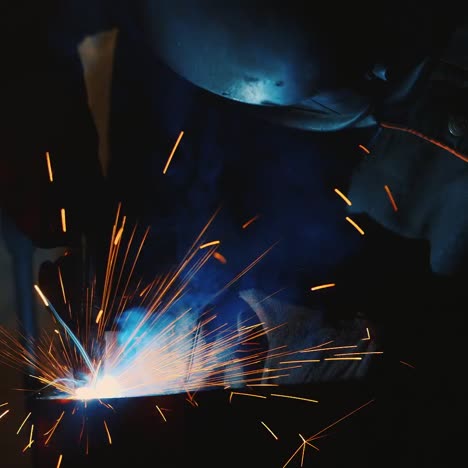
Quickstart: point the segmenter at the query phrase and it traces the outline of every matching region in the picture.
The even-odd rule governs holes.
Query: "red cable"
[[[465,154],[461,153],[439,141],[431,138],[424,134],[413,129],[385,122],[379,122],[381,127],[399,131],[408,133],[416,136],[444,150],[452,154],[462,160],[468,163],[468,158]]]

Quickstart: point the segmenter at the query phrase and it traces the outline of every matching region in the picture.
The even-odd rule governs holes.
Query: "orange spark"
[[[311,291],[315,291],[328,288],[334,287],[337,285],[334,283],[328,283],[330,284],[325,284],[317,286],[315,286],[311,288]]]
[[[270,433],[276,440],[280,440],[279,439],[275,433],[262,421],[260,421],[261,423]]]
[[[340,422],[348,418],[354,414],[375,401],[376,400],[372,399],[354,410],[348,413],[344,416],[339,419],[326,427],[307,439],[307,441],[311,441],[315,439],[315,438],[327,430],[336,425]]]
[[[232,396],[235,395],[246,396],[259,398],[264,399],[268,398],[267,397],[262,395],[253,394],[249,393],[237,392],[231,392],[230,394],[229,401],[231,404],[232,400]]]
[[[349,360],[362,360],[362,357],[328,357],[330,358],[325,358],[324,360],[328,361]]]
[[[357,345],[348,345],[344,346],[328,347],[323,348],[317,347],[310,348],[299,351],[301,353],[316,352],[325,351],[329,351],[341,349],[346,349],[357,348]]]
[[[114,246],[117,246],[121,240],[126,222],[126,216],[123,216],[122,220],[122,224],[119,230],[115,236],[115,239],[113,236],[114,241],[113,242]],[[114,229],[113,234],[115,233],[115,229],[116,225],[114,225]]]
[[[98,324],[102,316],[104,311],[102,310],[104,309],[100,309],[100,310],[96,318],[96,324]]]
[[[325,342],[315,346],[311,348],[307,348],[310,350],[320,348],[324,349],[323,348],[323,346],[325,346],[329,344],[333,343],[333,340],[332,340]]]
[[[186,398],[186,402],[187,400],[193,407],[197,407],[199,406],[197,402],[188,398]]]
[[[364,235],[364,232],[361,227],[350,218],[348,217],[344,218],[362,235]]]
[[[38,285],[34,285],[35,290],[36,290],[40,297],[46,307],[50,306],[49,305],[48,301],[40,289]]]
[[[181,140],[184,134],[184,131],[181,131],[177,140],[167,161],[165,166],[163,170],[163,174],[167,174],[166,173],[174,155]]]
[[[320,450],[317,447],[306,440],[305,439],[301,434],[298,434],[301,439],[303,443],[302,444],[299,448],[298,450],[301,449],[302,449],[301,460],[301,465],[299,466],[303,467],[306,447],[307,445],[313,448],[318,451]],[[294,455],[288,460],[288,464],[290,462],[297,452],[298,451],[296,451]]]
[[[318,403],[318,400],[311,399],[307,398],[299,397],[290,395],[278,394],[271,394],[271,396],[286,398],[293,399],[310,402],[314,403]]]
[[[10,410],[8,409],[6,410],[0,415],[0,419],[1,419],[8,413],[9,413]]]
[[[50,182],[53,182],[53,174],[51,162],[50,156],[49,152],[46,152],[46,157],[48,172]]]
[[[112,410],[112,411],[116,412],[114,407],[111,405],[100,400],[98,401],[105,407]],[[100,363],[102,362],[101,360]]]
[[[1,404],[0,403],[0,407],[1,407],[5,406],[9,404],[10,403],[6,402]]]
[[[218,252],[214,252],[213,255],[213,257],[221,263],[224,264],[228,263],[227,262],[226,258],[221,254]]]
[[[361,144],[360,144],[357,146],[367,154],[370,154],[370,150],[363,145]]]
[[[280,385],[278,384],[262,383],[258,384],[250,384],[249,387],[261,386],[262,387],[272,386],[277,387]]]
[[[66,213],[64,208],[61,208],[61,216],[62,230],[65,234],[67,230],[66,221]]]
[[[305,447],[305,445],[303,442],[299,447],[291,456],[285,463],[282,468],[286,468],[289,463],[293,460],[297,453]]]
[[[118,244],[120,241],[123,233],[124,227],[122,226],[119,230],[115,238],[114,243],[115,246],[118,245]]]
[[[163,418],[164,422],[167,422],[167,420],[161,409],[160,409],[158,405],[156,405],[156,407],[162,418]]]
[[[149,283],[140,293],[139,296],[142,297],[148,292],[153,285],[153,283]]]
[[[335,188],[334,191],[334,192],[342,198],[349,207],[350,205],[351,207],[352,203],[339,189]]]
[[[64,455],[60,454],[57,464],[56,468],[60,468],[63,456]]]
[[[22,451],[23,453],[30,448],[31,448],[31,447],[34,442],[33,440],[31,441],[24,447]]]
[[[30,449],[34,441],[32,438],[32,437],[34,430],[34,424],[31,424],[31,430],[29,432],[29,440],[28,445],[25,446],[23,450],[23,453],[27,451],[25,450],[28,450],[29,447]]]
[[[242,229],[245,229],[254,222],[259,219],[260,215],[255,215],[255,216],[247,221],[242,225]]]
[[[361,410],[376,400],[373,399],[355,409],[318,432],[312,436],[306,439],[300,436],[303,441],[296,451],[293,453],[283,466],[285,468],[303,448],[305,443],[311,446],[317,450],[320,450],[309,442],[319,438],[318,436],[339,423],[344,420],[348,418],[357,412]]]
[[[343,356],[360,355],[368,355],[379,354],[383,354],[383,352],[381,351],[375,351],[373,352],[363,352],[347,353],[343,353],[335,354],[335,356]]]
[[[54,433],[61,421],[65,413],[63,410],[60,416],[49,431],[43,434],[48,436],[45,442],[44,441],[44,445],[47,445]]]
[[[249,271],[265,257],[279,242],[279,240],[266,250],[254,260],[254,261],[238,274],[220,290],[217,294],[218,295],[222,293],[224,291],[228,289],[242,277]]]
[[[199,247],[199,249],[203,249],[212,246],[221,244],[219,240],[214,240],[216,241],[213,241],[203,244]]]
[[[397,212],[398,210],[398,208],[393,196],[388,185],[385,185],[384,188],[392,205],[394,211]]]
[[[23,421],[18,430],[16,434],[18,435],[23,427],[24,427],[25,424],[29,418],[31,414],[31,412],[29,412],[29,413]]]
[[[412,365],[404,361],[399,361],[400,363],[409,367],[413,369],[415,369],[415,366]]]
[[[299,436],[305,444],[310,446],[314,448],[315,450],[320,451],[317,447],[309,442],[310,441],[305,440],[305,439],[300,433]],[[319,438],[321,437],[316,437]]]
[[[369,328],[366,328],[367,337],[360,340],[370,340],[371,338]]]
[[[303,441],[302,449],[301,460],[301,468],[303,467],[304,459],[305,456],[306,442],[300,434],[299,435]]]
[[[109,445],[112,445],[112,440],[107,424],[105,420],[104,421],[104,425],[108,439],[109,443]]]
[[[303,363],[320,362],[320,359],[312,359],[310,360],[300,360],[282,361],[278,363],[280,364],[290,364]]]
[[[63,281],[60,267],[58,267],[59,279],[60,284],[63,298],[65,304],[67,303],[66,298],[65,290]]]

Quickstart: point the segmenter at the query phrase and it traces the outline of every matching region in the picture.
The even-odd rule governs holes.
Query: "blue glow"
[[[95,369],[86,351],[76,336],[62,319],[55,309],[52,304],[48,300],[48,306],[51,311],[56,319],[64,329],[70,338],[76,346],[83,359],[87,365],[92,374],[95,374]]]
[[[198,314],[189,309],[175,315],[167,313],[148,321],[146,309],[136,308],[127,311],[119,321],[119,331],[106,333],[106,348],[99,376],[91,377],[77,385],[73,398],[83,400],[106,398],[118,398],[157,395],[200,391],[228,385],[232,387],[243,385],[245,377],[240,366],[233,358],[240,342],[258,333],[257,325],[239,328],[218,326],[214,329],[206,326],[207,322],[214,321],[214,316],[205,319],[204,325],[200,322]],[[245,357],[247,366],[249,360],[258,364],[258,355],[254,354],[250,357]]]

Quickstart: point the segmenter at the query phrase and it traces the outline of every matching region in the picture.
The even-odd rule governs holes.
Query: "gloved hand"
[[[325,360],[326,358],[345,357],[336,355],[346,353],[372,352],[377,350],[378,342],[371,331],[372,327],[366,320],[357,318],[353,320],[343,321],[339,327],[332,327],[326,324],[322,311],[308,309],[298,305],[284,303],[272,297],[268,298],[260,291],[251,289],[242,291],[239,295],[255,312],[266,329],[277,329],[267,334],[269,352],[264,365],[264,382],[268,384],[269,368],[293,367],[299,365],[300,367],[286,370],[287,376],[275,379],[273,383],[284,384],[300,384],[359,379],[365,377],[369,371],[369,367],[374,356],[369,354],[347,356],[361,357],[361,360]],[[320,362],[308,362],[292,364],[279,364],[283,362],[301,360],[320,360]],[[325,351],[300,353],[300,351],[315,347],[323,348]],[[349,346],[349,348],[333,350],[329,349],[330,347]],[[277,356],[277,354],[279,354],[297,351],[289,356]]]

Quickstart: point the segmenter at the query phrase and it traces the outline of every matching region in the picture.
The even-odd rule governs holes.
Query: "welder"
[[[248,104],[245,112],[253,112],[282,125],[318,132],[335,131],[348,128],[375,128],[368,146],[375,157],[368,157],[356,170],[351,182],[350,197],[353,203],[350,213],[365,212],[386,227],[401,235],[428,240],[431,245],[431,264],[434,271],[449,274],[466,265],[468,233],[466,178],[468,120],[466,58],[466,29],[455,29],[454,14],[438,6],[421,8],[406,5],[404,15],[397,9],[377,13],[364,6],[310,6],[309,2],[293,2],[286,8],[279,2],[235,2],[235,6],[206,1],[194,9],[191,1],[145,2],[144,26],[146,35],[155,52],[175,71],[198,86],[225,98]],[[388,200],[383,185],[389,185],[398,201],[398,215]],[[444,202],[436,193],[444,194]],[[454,212],[457,219],[451,222]]]
[[[404,236],[430,242],[430,264],[435,273],[453,274],[466,267],[467,196],[463,177],[466,172],[466,120],[464,64],[460,62],[465,37],[451,13],[435,7],[406,7],[404,16],[396,8],[383,13],[359,6],[320,5],[311,10],[308,2],[292,2],[286,7],[280,2],[199,2],[196,9],[190,0],[130,2],[65,2],[46,11],[47,34],[39,33],[48,49],[44,56],[53,81],[41,78],[48,91],[39,103],[37,83],[29,92],[35,116],[52,107],[45,137],[35,130],[39,144],[23,149],[28,154],[49,150],[75,160],[68,167],[84,167],[79,160],[86,153],[87,171],[94,183],[84,192],[88,200],[104,200],[102,173],[95,163],[98,151],[113,196],[123,199],[134,217],[156,226],[154,245],[150,243],[147,264],[169,252],[175,242],[178,255],[194,233],[180,228],[182,214],[191,216],[189,225],[212,213],[220,199],[212,181],[222,185],[227,168],[240,166],[226,147],[224,168],[216,157],[198,157],[199,170],[190,159],[213,143],[194,124],[202,108],[206,119],[227,115],[228,124],[245,117],[250,133],[255,121],[266,135],[274,131],[301,146],[314,145],[311,135],[332,132],[336,139],[348,139],[348,130],[360,131],[368,152],[359,164],[344,163],[346,170],[353,169],[349,183],[350,213],[365,213],[387,229]],[[320,237],[321,249],[328,254],[302,257],[298,248],[278,254],[256,277],[248,277],[240,287],[256,296],[283,282],[285,273],[275,269],[286,257],[293,267],[287,281],[299,289],[312,280],[311,269],[328,275],[334,265],[357,250],[353,246],[342,249],[336,237],[303,229],[298,229],[290,244],[303,245],[312,238]],[[47,235],[6,196],[5,209],[38,244],[71,244],[82,248],[81,233],[85,232],[93,249],[101,214],[110,212],[107,208],[80,211],[79,207],[96,203],[75,203],[71,185],[63,188],[66,203],[73,205],[68,218],[75,221],[74,237],[61,235],[56,208],[46,215],[55,221],[41,223],[48,231]],[[163,155],[161,145],[167,149],[185,122],[197,135],[196,150],[180,150],[178,167],[164,177],[159,170]],[[247,257],[234,255],[240,244],[233,241],[229,258],[232,266],[224,276],[217,269],[202,275],[195,285],[201,292],[193,297],[203,303],[207,285],[215,291]],[[247,215],[248,196],[226,214],[221,234],[240,237],[231,226]],[[274,162],[287,184],[311,172],[307,162],[289,178],[285,160]],[[80,113],[72,117],[68,108],[66,124],[59,117],[70,97]],[[186,115],[180,118],[172,110],[179,100],[185,100]],[[228,141],[237,133],[218,128],[219,141]],[[86,174],[61,178],[76,183],[86,180]],[[390,187],[398,209],[390,203],[384,186]],[[259,205],[267,212],[275,213],[264,198]],[[82,146],[70,149],[70,136]],[[258,158],[257,175],[267,160]],[[260,245],[256,243],[250,247],[251,258]],[[160,78],[159,86],[143,76]],[[155,198],[170,200],[174,203],[154,203]],[[12,133],[20,120],[11,119]],[[285,301],[305,299],[294,294]],[[82,119],[73,131],[64,130]],[[310,183],[301,180],[299,192]],[[271,225],[258,232],[274,232]],[[307,205],[304,196],[293,199]]]
[[[359,341],[360,352],[384,343],[388,363],[382,385],[401,397],[408,392],[400,385],[402,362],[417,358],[422,400],[419,417],[394,429],[400,442],[414,442],[412,428],[424,431],[412,464],[429,466],[439,456],[442,467],[448,455],[427,449],[427,440],[432,440],[435,415],[450,429],[446,405],[457,400],[458,388],[450,387],[450,399],[440,396],[457,371],[457,333],[463,329],[457,320],[461,302],[439,275],[463,280],[467,268],[468,230],[467,32],[459,11],[439,5],[368,6],[333,3],[237,1],[146,0],[72,0],[50,3],[30,2],[28,10],[14,6],[8,32],[18,43],[3,56],[12,72],[5,75],[3,107],[6,116],[0,192],[8,244],[15,258],[23,311],[29,309],[25,286],[30,280],[30,246],[70,246],[70,253],[57,261],[74,276],[67,284],[81,284],[81,252],[87,250],[99,258],[90,269],[101,268],[105,241],[116,200],[123,200],[131,218],[153,227],[141,268],[150,277],[182,256],[202,223],[224,202],[212,237],[221,239],[220,251],[227,260],[226,267],[214,263],[195,280],[188,301],[200,306],[252,260],[281,238],[282,243],[215,305],[232,319],[241,309],[272,327],[286,321],[290,327],[270,336],[270,348],[284,345],[297,349],[345,337],[347,343]],[[280,383],[318,382],[359,377],[368,371],[367,357],[362,364],[317,368],[305,365]],[[362,334],[369,323],[355,314],[362,311],[385,324],[379,343]],[[42,266],[42,289],[60,297],[56,282],[56,266],[48,264]],[[363,224],[370,252],[362,263],[363,240],[345,221],[346,214]],[[337,280],[338,303],[333,303],[333,289],[310,295],[310,285]],[[186,133],[167,175],[161,171],[181,129]],[[50,184],[42,156],[47,150],[53,158],[55,184]],[[346,324],[328,319],[330,305],[348,313]],[[333,194],[333,184],[339,184],[352,203],[347,209]],[[68,231],[63,233],[58,214],[62,206],[67,206]],[[430,343],[438,345],[431,357],[424,356]],[[76,285],[76,302],[80,304],[82,289]],[[248,219],[256,219],[248,229],[241,229]],[[425,310],[442,311],[434,319]],[[373,339],[378,327],[368,326]],[[450,360],[440,352],[450,348]],[[347,272],[339,277],[341,263]],[[418,304],[407,304],[406,295]]]

